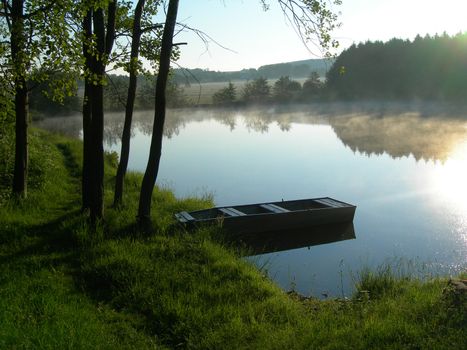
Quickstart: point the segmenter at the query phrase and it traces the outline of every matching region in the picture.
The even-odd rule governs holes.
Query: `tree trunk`
[[[103,59],[103,55],[105,50],[105,31],[104,12],[102,8],[96,8],[93,13],[93,25],[96,44],[96,53],[97,57],[94,57],[92,64],[92,74],[99,80],[92,85],[92,103],[91,108],[92,112],[91,127],[91,138],[90,145],[91,149],[90,170],[90,182],[91,186],[90,207],[90,215],[91,223],[95,224],[100,219],[103,217],[103,190],[104,168],[103,133],[104,126],[103,97],[103,87],[102,80],[104,79],[105,67]]]
[[[85,58],[85,82],[83,108],[83,154],[82,177],[82,210],[90,209],[91,195],[90,168],[91,150],[92,152],[91,143],[92,108],[92,86],[89,75],[92,68],[92,57],[89,51],[89,44],[92,39],[92,11],[88,10],[83,21],[83,29],[85,33],[85,37],[83,43],[83,54]]]
[[[103,87],[106,63],[110,55],[115,37],[115,28],[117,4],[116,0],[109,2],[106,15],[102,7],[93,8],[92,17],[92,21],[94,33],[95,52],[90,66],[94,81],[90,90],[92,97],[91,110],[90,137],[89,146],[90,150],[89,159],[89,177],[90,193],[89,197],[90,219],[93,225],[103,218],[104,210],[104,156],[103,141],[104,121],[103,98]],[[105,22],[105,17],[107,17],[107,25]]]
[[[141,33],[141,17],[145,2],[145,0],[139,0],[136,6],[133,25],[133,34],[129,67],[130,74],[128,91],[126,105],[124,126],[122,136],[122,141],[120,159],[117,171],[116,178],[114,198],[114,206],[120,205],[122,201],[124,180],[127,169],[129,157],[130,147],[131,129],[134,103],[137,85],[137,64],[139,53]]]
[[[138,214],[138,222],[143,230],[150,230],[152,225],[150,215],[152,195],[158,172],[162,148],[163,129],[165,120],[166,98],[165,94],[170,65],[170,61],[173,44],[173,38],[177,15],[179,0],[170,0],[168,7],[167,14],[162,40],[159,70],[157,77],[155,100],[155,111],[153,129],[148,164],[143,178],[140,196]]]
[[[20,197],[26,197],[27,193],[28,158],[28,93],[25,80],[22,78],[20,82],[16,81],[15,96],[15,107],[16,119],[15,132],[16,136],[15,145],[15,162],[13,182],[13,192]]]
[[[14,70],[15,100],[15,112],[16,116],[15,133],[16,137],[15,142],[15,162],[13,182],[12,187],[13,193],[20,197],[25,197],[27,193],[28,152],[28,92],[26,84],[26,54],[25,50],[26,40],[24,30],[24,0],[13,0],[11,10],[11,21],[12,27],[10,40],[11,46],[11,52]]]

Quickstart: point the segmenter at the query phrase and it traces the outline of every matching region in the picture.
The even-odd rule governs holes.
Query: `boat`
[[[250,233],[280,231],[310,227],[314,226],[349,222],[353,222],[356,206],[328,197],[294,200],[231,206],[216,207],[208,209],[188,212],[184,211],[175,214],[176,219],[182,224],[188,227],[194,227],[206,224],[215,224],[221,226],[226,230],[233,233]]]

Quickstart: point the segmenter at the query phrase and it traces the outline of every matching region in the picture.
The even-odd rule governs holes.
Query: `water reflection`
[[[436,167],[432,177],[431,185],[439,195],[440,198],[451,203],[457,207],[461,211],[459,212],[467,213],[467,181],[467,140],[466,140],[455,145],[449,154],[449,158],[443,164]]]
[[[463,109],[456,109],[451,106],[406,104],[360,104],[340,103],[326,104],[322,103],[310,106],[279,108],[266,108],[248,109],[239,111],[231,109],[181,109],[168,111],[164,134],[169,139],[178,135],[189,123],[214,120],[228,127],[232,132],[242,123],[249,132],[267,133],[272,125],[276,125],[284,132],[289,132],[295,124],[330,125],[340,140],[353,151],[369,156],[387,154],[394,158],[413,156],[417,160],[437,160],[445,162],[461,143],[467,139],[467,112]],[[76,137],[81,136],[81,122],[79,117],[53,118],[37,122],[39,126]],[[119,143],[123,125],[123,113],[107,113],[104,132],[107,145]],[[136,128],[145,135],[151,135],[153,124],[153,112],[138,111],[134,115],[133,132]]]
[[[386,153],[394,158],[407,157],[411,155],[417,160],[435,160],[446,161],[458,144],[463,142],[467,136],[467,119],[429,118],[423,118],[419,115],[411,114],[388,115],[383,117],[376,118],[366,115],[357,114],[338,118],[332,118],[328,120],[341,141],[355,152],[359,152],[368,155],[374,154],[379,155]]]
[[[168,111],[159,179],[159,184],[171,187],[177,196],[213,194],[217,205],[222,206],[234,203],[250,203],[324,196],[333,196],[358,205],[359,209],[354,221],[359,240],[344,238],[333,244],[323,244],[309,249],[298,246],[309,247],[316,243],[308,241],[310,234],[294,239],[284,235],[281,243],[273,242],[272,237],[262,237],[255,253],[264,253],[251,259],[258,259],[260,267],[266,260],[272,277],[285,288],[293,280],[297,290],[306,294],[312,290],[340,291],[341,262],[354,273],[368,266],[377,266],[389,258],[405,258],[426,263],[430,272],[457,273],[467,266],[467,125],[466,113],[448,106],[371,104],[361,105],[323,103],[310,106],[283,108],[263,108],[239,110],[191,109]],[[137,112],[135,116],[130,162],[130,170],[145,171],[153,118],[153,112]],[[124,114],[107,114],[105,132],[108,150],[119,151],[119,141]],[[72,135],[80,135],[81,123],[79,118],[52,119],[55,127]],[[324,241],[332,236],[318,235]],[[265,254],[273,249],[281,252]]]
[[[356,239],[353,223],[349,223],[344,223],[328,225],[310,227],[306,229],[281,231],[267,232],[256,234],[240,235],[233,238],[234,242],[244,245],[247,249],[247,253],[251,255],[263,254],[288,250],[319,245],[331,243],[345,240]]]

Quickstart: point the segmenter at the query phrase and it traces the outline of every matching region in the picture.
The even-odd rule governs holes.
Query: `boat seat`
[[[274,204],[262,204],[259,206],[274,213],[284,213],[289,212],[289,210],[281,207]]]
[[[230,216],[245,216],[246,214],[234,208],[230,207],[226,208],[219,208],[219,210],[226,214]]]
[[[188,222],[193,221],[196,219],[188,213],[189,212],[183,211],[176,214],[177,219],[178,218],[180,218],[183,220],[181,221]]]
[[[346,207],[347,205],[343,203],[337,201],[330,198],[324,198],[315,200],[317,202],[323,204],[327,206],[334,207]]]

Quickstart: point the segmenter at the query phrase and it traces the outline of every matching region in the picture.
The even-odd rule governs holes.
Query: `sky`
[[[181,57],[177,63],[182,67],[227,71],[249,68],[257,68],[262,65],[320,57],[320,51],[307,49],[281,11],[276,0],[268,0],[271,6],[268,11],[264,12],[259,0],[180,0],[178,21],[203,32],[213,39],[207,46],[191,31],[178,33],[175,42],[187,42],[187,46],[181,46]],[[332,36],[340,41],[340,51],[354,43],[378,40],[386,41],[392,38],[412,39],[417,35],[448,33],[452,35],[461,32],[467,32],[467,0],[342,0],[342,5],[334,7],[334,11],[340,13],[339,20],[343,25]]]

